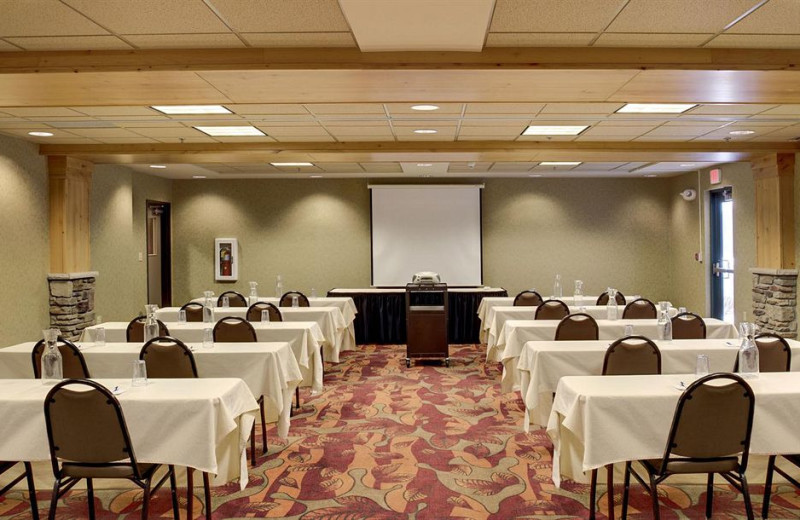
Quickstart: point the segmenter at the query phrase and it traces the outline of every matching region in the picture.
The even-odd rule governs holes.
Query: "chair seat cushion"
[[[122,464],[110,466],[90,466],[65,462],[62,465],[63,475],[68,477],[81,478],[130,478],[134,476],[131,466]],[[139,473],[142,478],[146,478],[150,474],[158,468],[159,464],[138,464]]]
[[[667,463],[666,473],[717,473],[735,471],[739,470],[739,462],[737,457],[728,457],[719,460],[707,461],[683,460],[672,460]],[[661,469],[662,459],[641,460],[642,463],[651,474],[662,474]]]

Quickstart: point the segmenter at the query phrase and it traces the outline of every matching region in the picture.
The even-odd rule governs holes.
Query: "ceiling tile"
[[[26,36],[105,35],[110,34],[106,30],[64,4],[54,0],[4,0],[0,5],[2,12],[0,19],[0,34],[4,37]]]
[[[75,134],[81,136],[93,138],[99,138],[99,139],[107,137],[115,138],[139,138],[141,135],[122,128],[74,128],[69,131]]]
[[[760,116],[781,116],[785,115],[794,116],[800,116],[800,104],[782,104],[768,109],[758,114]]]
[[[533,117],[541,111],[545,104],[541,103],[470,103],[466,105],[465,116],[468,117],[474,115],[486,115],[507,114]]]
[[[494,172],[501,171],[527,171],[531,169],[539,163],[527,162],[497,162],[492,165],[489,170]]]
[[[515,140],[520,136],[517,134],[498,134],[494,135],[490,134],[473,134],[469,132],[460,132],[457,138],[458,141],[508,141],[510,142]]]
[[[144,137],[131,138],[131,137],[120,138],[110,137],[98,137],[94,139],[102,143],[113,144],[128,144],[155,143],[160,142],[155,139]]]
[[[695,107],[684,114],[689,115],[695,115],[699,114],[706,115],[718,115],[722,116],[729,115],[735,116],[738,115],[751,115],[760,113],[775,107],[775,105],[757,104],[706,104]]]
[[[623,106],[623,103],[548,103],[541,111],[539,116],[550,114],[611,114]]]
[[[718,129],[720,125],[712,126],[672,126],[666,125],[654,129],[643,136],[648,138],[655,137],[695,137],[709,133]]]
[[[391,133],[387,134],[382,132],[373,134],[374,133],[358,135],[360,134],[341,134],[332,132],[337,141],[344,142],[349,142],[368,141],[372,142],[379,141],[396,141]]]
[[[428,104],[424,99],[417,103],[390,103],[386,104],[387,110],[391,116],[408,115],[412,115],[420,119],[435,119],[443,114],[460,115],[463,109],[463,104],[459,103],[434,103],[440,108],[436,110],[423,111],[412,109],[412,106],[423,104]]]
[[[489,32],[599,32],[610,22],[621,7],[625,4],[625,0],[594,0],[590,2],[583,0],[497,0]]]
[[[118,34],[159,34],[228,32],[227,26],[200,0],[165,1],[161,0],[102,0],[63,0],[66,3],[101,25]]]
[[[330,133],[336,137],[362,135],[368,134],[392,138],[393,136],[391,129],[388,125],[383,127],[375,126],[369,127],[367,128],[359,126],[338,126],[326,125],[326,127]]]
[[[352,103],[343,103],[341,104],[308,104],[304,105],[309,112],[316,115],[352,115],[371,114],[384,116],[385,112],[382,104]]]
[[[211,143],[218,142],[212,138],[207,136],[205,137],[181,138],[167,138],[169,137],[161,138],[157,138],[156,141],[163,143]]]
[[[251,47],[356,47],[356,43],[350,32],[286,32],[284,33],[242,33],[241,35]]]
[[[308,115],[308,111],[300,104],[229,104],[225,107],[237,114],[244,115]]]
[[[593,170],[608,171],[618,169],[623,166],[629,164],[625,162],[591,162],[589,163],[583,163],[573,168],[575,170]]]
[[[727,33],[742,33],[757,34],[761,33],[774,34],[792,34],[797,35],[800,31],[800,3],[796,0],[770,0],[731,28]]]
[[[609,138],[633,138],[644,134],[651,130],[653,126],[603,126],[601,125],[592,127],[584,131],[581,135],[581,140],[601,140]]]
[[[295,136],[301,136],[312,137],[314,136],[329,137],[328,132],[322,127],[318,125],[314,126],[288,126],[288,127],[273,125],[256,125],[259,129],[276,138],[283,138]]]
[[[114,122],[116,126],[124,128],[151,128],[186,127],[181,122],[177,121],[147,118],[146,120],[140,120],[135,116],[129,116],[124,119],[115,118]]]
[[[40,129],[49,131],[53,128],[46,124],[37,122],[31,122],[26,120],[18,119],[0,119],[0,129],[8,129],[21,128],[31,130],[38,130]]]
[[[326,134],[314,135],[294,135],[272,134],[268,134],[279,142],[332,142],[336,140],[329,134],[325,133]]]
[[[760,48],[783,49],[795,49],[800,48],[800,35],[773,35],[769,34],[765,35],[731,34],[726,33],[718,36],[709,42],[705,47],[734,48]]]
[[[642,0],[631,0],[606,30],[606,32],[641,33],[716,33],[759,2],[757,0],[704,0],[700,2],[696,0],[674,0],[664,1]]]
[[[177,138],[198,137],[202,137],[204,134],[194,128],[180,127],[147,127],[145,128],[134,128],[132,131],[143,136],[155,138],[161,138],[172,137]]]
[[[438,119],[434,120],[430,120],[426,119],[422,120],[414,119],[392,119],[392,126],[396,128],[424,129],[445,129],[458,127],[459,119],[445,120]]]
[[[88,106],[84,107],[69,107],[73,110],[89,116],[159,116],[161,115],[152,108],[141,106]]]
[[[213,139],[219,142],[229,142],[233,143],[242,142],[276,142],[275,139],[268,136],[252,136],[230,137],[215,136]]]
[[[39,137],[27,135],[31,128],[19,128],[15,129],[13,128],[3,127],[3,132],[7,134],[25,138],[27,140],[44,143],[48,143],[53,142],[57,139],[65,138],[72,139],[80,137],[75,134],[68,131],[48,128],[46,130],[54,135],[50,137]]]
[[[504,127],[468,127],[462,126],[458,134],[460,137],[473,136],[490,136],[494,137],[501,136],[512,138],[519,136],[524,128],[524,126],[519,129]]]
[[[689,34],[671,33],[667,34],[629,33],[602,33],[593,45],[595,47],[673,47],[677,48],[690,47],[698,47],[712,37],[713,33],[699,34]]]
[[[85,115],[75,111],[61,107],[5,107],[1,110],[8,114],[19,117],[80,117]]]
[[[0,51],[4,52],[15,51],[20,51],[21,49],[14,45],[5,41],[1,40],[0,41]]]
[[[595,37],[596,33],[580,33],[576,32],[556,33],[531,33],[513,32],[509,33],[501,32],[492,32],[487,35],[486,47],[512,47],[583,46],[589,45]]]
[[[349,32],[349,27],[336,0],[261,0],[257,2],[250,0],[211,0],[211,2],[235,31],[248,33],[269,32]]]
[[[30,51],[92,50],[123,50],[132,49],[132,47],[120,39],[115,36],[56,36],[54,37],[12,37],[7,39],[16,45]]]
[[[161,34],[139,35],[126,35],[125,38],[138,48],[147,49],[196,48],[241,48],[245,47],[244,43],[233,33],[216,33],[212,34]]]
[[[363,173],[363,169],[359,163],[316,163],[316,166],[322,170],[329,173]]]
[[[367,172],[380,173],[402,173],[402,168],[398,163],[382,162],[376,162],[374,163],[360,163],[362,168]]]
[[[451,162],[448,166],[448,172],[453,173],[485,172],[489,170],[493,163],[487,162]]]

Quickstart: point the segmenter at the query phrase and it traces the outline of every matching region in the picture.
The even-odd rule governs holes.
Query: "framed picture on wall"
[[[238,281],[238,243],[236,238],[217,238],[215,241],[215,281]]]

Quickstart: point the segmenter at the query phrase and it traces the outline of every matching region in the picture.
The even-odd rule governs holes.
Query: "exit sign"
[[[713,169],[709,171],[710,179],[710,184],[714,185],[715,184],[719,184],[721,181],[721,169],[717,168],[718,169]]]

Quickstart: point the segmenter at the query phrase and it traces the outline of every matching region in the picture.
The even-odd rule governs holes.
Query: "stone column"
[[[771,332],[787,338],[795,338],[797,334],[797,314],[796,310],[797,298],[797,287],[798,271],[794,269],[782,269],[750,268],[753,278],[753,293],[752,291],[754,321],[759,327],[759,332]]]
[[[95,319],[94,310],[94,292],[97,272],[82,272],[78,273],[58,274],[48,274],[50,318],[50,326],[59,329],[63,337],[70,340],[75,340],[79,339],[84,329],[94,324]]]

